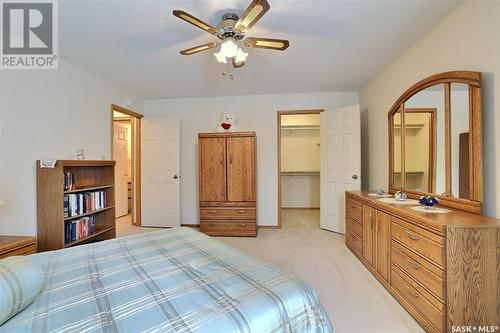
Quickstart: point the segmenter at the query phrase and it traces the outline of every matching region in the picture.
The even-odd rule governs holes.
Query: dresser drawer
[[[346,198],[346,216],[350,216],[358,220],[362,220],[362,205],[360,202],[353,200],[349,198]]]
[[[443,305],[424,290],[420,288],[421,287],[408,282],[408,277],[401,271],[394,267],[391,271],[391,285],[431,324],[436,329],[441,332],[445,332],[445,317],[446,309]]]
[[[362,247],[363,241],[362,243],[362,238],[355,233],[351,228],[347,227],[346,232],[346,243],[349,248],[359,256],[362,256]]]
[[[442,237],[427,231],[417,226],[408,223],[396,218],[392,218],[392,223],[391,234],[392,238],[406,246],[442,268],[445,266],[444,259],[444,238]]]
[[[213,236],[257,236],[257,227],[255,221],[239,221],[233,220],[229,221],[213,220],[200,220],[200,231],[208,235]]]
[[[229,219],[242,220],[252,220],[256,218],[256,209],[252,207],[200,207],[200,219],[205,220]]]
[[[362,237],[363,233],[363,225],[362,220],[357,220],[348,215],[346,215],[346,227],[351,229],[354,232],[360,237]]]
[[[446,298],[445,285],[445,276],[444,271],[423,259],[417,255],[406,249],[393,240],[391,246],[391,259],[393,264],[395,264],[440,300],[444,302]]]

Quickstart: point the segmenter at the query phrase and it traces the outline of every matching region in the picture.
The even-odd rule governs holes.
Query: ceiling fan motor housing
[[[238,20],[239,16],[233,13],[227,13],[222,16],[221,22],[217,26],[218,31],[217,36],[223,40],[229,37],[235,38],[236,40],[240,40],[244,37],[244,33],[241,32],[235,29],[234,27]]]

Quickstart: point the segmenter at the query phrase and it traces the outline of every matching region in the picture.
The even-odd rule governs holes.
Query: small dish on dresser
[[[443,208],[434,207],[420,206],[416,206],[414,207],[410,207],[412,210],[420,212],[438,214],[446,214],[451,212],[451,210]]]
[[[381,198],[391,198],[392,196],[393,195],[387,194],[382,194],[372,193],[368,193],[369,197],[370,196]]]
[[[377,197],[382,198],[388,197],[392,197],[391,194],[385,193],[385,190],[381,189],[379,189],[372,193],[368,193],[368,195]]]
[[[385,198],[380,198],[376,200],[389,204],[410,205],[418,205],[418,201],[413,199],[411,199],[399,200],[393,197],[383,197]]]

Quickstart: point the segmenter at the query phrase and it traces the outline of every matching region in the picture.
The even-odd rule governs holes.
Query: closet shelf
[[[421,129],[426,125],[424,124],[409,124],[405,125],[405,128],[408,129],[420,130]],[[401,125],[394,125],[394,128],[399,130],[401,129]]]
[[[317,125],[282,125],[281,128],[283,130],[319,130],[321,126]]]
[[[320,175],[320,171],[282,171],[281,174],[283,176],[318,176]]]

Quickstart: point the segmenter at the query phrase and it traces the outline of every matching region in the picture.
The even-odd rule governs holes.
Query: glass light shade
[[[219,53],[214,53],[214,55],[216,58],[218,62],[223,63],[227,63],[226,57],[222,52],[222,51],[217,52]]]
[[[228,38],[222,43],[220,51],[225,57],[230,58],[234,57],[237,53],[239,48],[235,42],[234,38]]]
[[[240,63],[244,63],[246,61],[248,54],[249,53],[245,53],[241,48],[238,48],[235,58],[235,62],[239,64]]]

